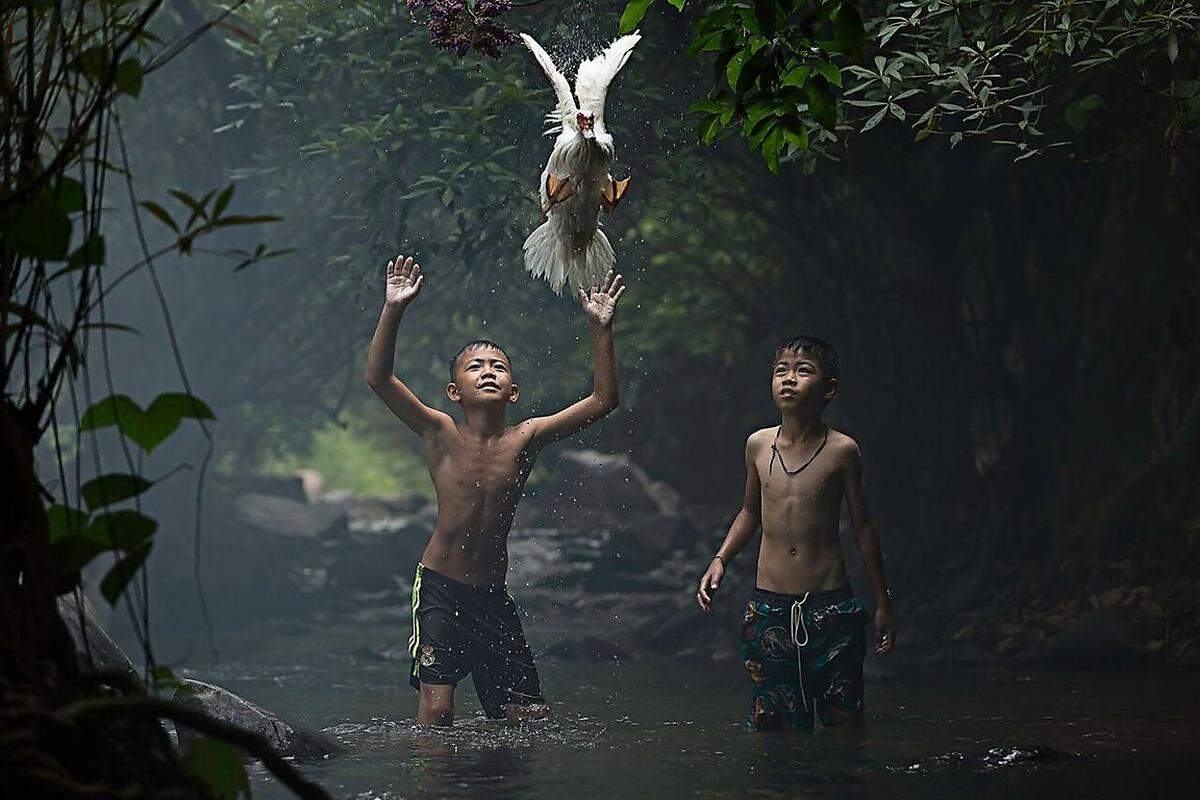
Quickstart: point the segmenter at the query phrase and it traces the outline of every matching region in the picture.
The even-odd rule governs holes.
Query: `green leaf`
[[[143,413],[140,407],[128,396],[121,394],[115,394],[104,398],[87,409],[81,419],[79,431],[98,430],[109,426],[123,424],[127,425],[135,420],[139,420]]]
[[[836,65],[827,60],[823,60],[817,63],[817,69],[826,79],[830,83],[839,87],[843,86],[841,71]]]
[[[2,232],[6,247],[23,256],[53,261],[66,259],[72,226],[67,213],[54,205],[42,202],[35,202],[21,208],[5,224]]]
[[[732,32],[724,29],[720,29],[703,34],[697,35],[689,44],[685,54],[689,57],[693,57],[702,52],[707,52],[721,49],[732,44]],[[725,41],[728,36],[730,41]]]
[[[738,83],[743,67],[752,54],[749,48],[742,48],[733,55],[726,66],[726,77],[730,88],[736,95],[738,92]]]
[[[770,116],[764,118],[754,129],[747,139],[749,146],[753,149],[759,148],[766,139],[773,134],[776,129],[780,124],[778,118]]]
[[[180,229],[168,212],[159,205],[151,201],[140,201],[139,205],[171,228],[174,232],[179,233]]]
[[[1103,99],[1098,94],[1091,94],[1069,104],[1064,111],[1064,117],[1067,124],[1073,129],[1076,134],[1082,132],[1088,123],[1092,112],[1104,105]]]
[[[698,137],[701,143],[707,145],[711,143],[721,128],[720,116],[713,115],[706,118],[699,125],[697,131]]]
[[[821,75],[815,75],[808,81],[807,90],[810,112],[818,123],[828,130],[833,131],[836,125],[836,103],[829,88],[828,81]]]
[[[678,10],[682,11],[687,1],[688,0],[668,0],[668,2]]]
[[[706,99],[692,104],[687,110],[692,113],[720,114],[728,107],[728,103],[723,103],[713,99]]]
[[[643,19],[649,7],[655,0],[630,0],[626,6],[620,20],[619,27],[620,34],[626,34],[635,30]]]
[[[212,227],[217,227],[247,225],[259,224],[278,221],[282,218],[275,215],[228,215],[212,223]]]
[[[218,196],[214,205],[212,215],[215,218],[219,218],[221,214],[227,206],[230,201],[236,185],[232,183],[222,191]]]
[[[777,174],[779,167],[779,155],[785,140],[784,127],[776,125],[771,132],[763,141],[762,150],[768,169],[773,173]]]
[[[802,88],[805,84],[811,71],[811,67],[807,65],[802,65],[794,68],[785,73],[781,79],[780,86],[794,86]]]
[[[59,504],[55,504],[45,509],[50,538],[51,542],[69,535],[82,533],[88,527],[89,515],[83,511]]]
[[[85,194],[82,184],[73,178],[63,175],[55,189],[55,206],[65,212],[78,212],[84,209]]]
[[[129,552],[134,551],[153,536],[157,528],[157,521],[133,509],[123,509],[98,514],[94,517],[86,532],[87,537],[103,544],[105,548]]]
[[[203,200],[197,200],[182,190],[172,189],[167,192],[192,210],[192,215],[188,223],[189,228],[192,221],[198,218],[202,218],[208,222],[209,217],[205,208],[207,197]]]
[[[835,21],[835,33],[836,39],[843,51],[851,58],[856,61],[862,61],[862,43],[864,36],[864,27],[858,11],[853,2],[842,2],[838,10]]]
[[[179,392],[175,393],[163,393],[157,396],[150,406],[147,413],[159,413],[159,409],[173,414],[180,418],[203,419],[215,420],[216,418],[209,406],[203,401],[196,397],[186,393]]]
[[[879,124],[884,118],[888,110],[888,106],[885,104],[876,111],[866,122],[860,132],[864,133],[870,130]]]
[[[77,574],[98,555],[108,549],[104,544],[83,533],[67,535],[54,541],[51,544],[56,574],[62,579]],[[75,581],[71,581],[63,588],[67,590],[74,587]]]
[[[785,140],[790,144],[798,151],[806,151],[809,143],[808,132],[798,117],[794,116],[783,117],[782,124]]]
[[[82,417],[80,430],[90,430],[117,425],[120,431],[147,453],[151,452],[177,429],[182,418],[203,419],[215,419],[215,415],[203,401],[185,393],[163,393],[157,397],[144,412],[131,398],[124,395],[113,395],[103,399],[88,409]]]
[[[142,66],[137,59],[131,57],[119,64],[114,79],[114,88],[123,93],[135,97],[140,95],[143,75]]]
[[[103,83],[112,60],[112,51],[107,45],[96,45],[82,52],[73,63],[72,67],[86,75],[96,84]]]
[[[139,476],[125,473],[110,473],[90,480],[81,486],[81,493],[89,511],[110,505],[143,493],[151,487],[153,483]]]
[[[247,799],[251,797],[250,785],[243,761],[237,751],[229,744],[209,737],[199,737],[188,744],[183,755],[183,761],[188,770],[202,780],[219,800],[235,800],[239,794],[244,794]]]
[[[216,419],[211,409],[201,400],[185,393],[163,393],[156,398],[141,417],[139,426],[126,431],[127,435],[137,443],[145,452],[150,453],[176,430],[182,418],[205,419]]]
[[[105,238],[99,233],[92,235],[69,256],[67,269],[70,270],[90,266],[100,265],[104,263],[106,255]]]
[[[132,579],[143,565],[151,549],[152,541],[145,541],[110,568],[100,583],[100,592],[111,604],[115,605]]]

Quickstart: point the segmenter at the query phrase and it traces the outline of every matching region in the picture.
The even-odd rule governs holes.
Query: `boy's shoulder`
[[[768,446],[773,440],[776,433],[779,429],[778,424],[752,432],[748,437],[746,443],[747,449],[751,451],[758,451],[760,448]]]
[[[858,443],[849,435],[830,426],[827,446],[830,452],[843,467],[858,464],[861,460],[861,453]]]
[[[859,449],[858,443],[849,435],[844,432],[830,426],[828,426],[829,433],[827,446],[837,451],[852,453],[858,453]]]

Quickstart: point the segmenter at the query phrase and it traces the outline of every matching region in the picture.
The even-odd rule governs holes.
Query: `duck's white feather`
[[[629,57],[641,35],[636,33],[618,39],[599,55],[582,63],[576,75],[575,87],[580,103],[576,104],[566,81],[543,48],[529,35],[520,36],[549,77],[557,98],[557,107],[546,119],[555,125],[549,132],[559,134],[539,182],[539,193],[544,208],[548,206],[547,220],[528,237],[524,244],[525,267],[535,277],[546,279],[554,291],[560,294],[568,282],[577,290],[599,283],[616,262],[612,247],[599,225],[602,193],[609,184],[614,155],[613,141],[603,126],[603,114],[608,86]],[[551,175],[560,180],[569,180],[573,195],[549,207],[547,177]],[[584,136],[575,117],[579,113],[593,117],[592,136]]]

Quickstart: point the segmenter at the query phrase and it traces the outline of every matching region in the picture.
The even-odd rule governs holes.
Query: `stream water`
[[[1200,751],[1200,687],[1186,675],[1161,673],[1080,673],[1034,670],[900,669],[895,677],[868,682],[868,726],[861,738],[830,730],[807,734],[754,734],[744,729],[749,685],[738,661],[642,658],[600,663],[540,660],[543,687],[554,711],[552,720],[515,726],[483,719],[468,680],[460,689],[455,727],[436,731],[415,726],[416,694],[406,685],[407,664],[368,655],[370,647],[403,637],[406,619],[334,624],[254,636],[236,644],[237,658],[187,672],[228,687],[294,723],[325,730],[346,745],[347,753],[303,768],[339,798],[677,798],[1167,797],[1184,794]],[[253,772],[255,798],[288,797],[260,767]],[[545,646],[536,629],[528,631],[535,653]]]

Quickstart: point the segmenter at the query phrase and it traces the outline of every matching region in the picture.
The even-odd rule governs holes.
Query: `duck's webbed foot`
[[[607,184],[603,187],[601,197],[604,208],[611,213],[622,199],[626,195],[631,178],[627,178],[622,180],[615,180],[609,174]]]
[[[571,176],[560,178],[547,172],[545,191],[545,198],[542,203],[543,214],[547,212],[555,205],[573,196],[575,192]]]

